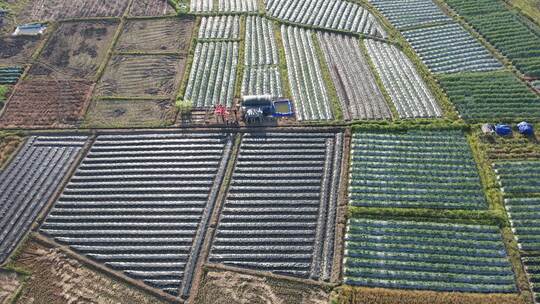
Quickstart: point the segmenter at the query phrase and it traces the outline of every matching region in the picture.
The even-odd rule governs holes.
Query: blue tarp
[[[533,125],[524,121],[517,125],[520,133],[524,135],[530,136],[534,134],[534,132]]]
[[[497,126],[496,124],[495,131],[496,133],[501,136],[507,136],[512,134],[512,130],[510,126],[503,124],[498,124]]]

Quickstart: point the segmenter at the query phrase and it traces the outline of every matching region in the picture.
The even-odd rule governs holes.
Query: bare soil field
[[[21,82],[7,103],[0,119],[0,127],[9,128],[26,127],[24,128],[41,127],[69,127],[77,125],[84,112],[92,87],[88,82],[80,81],[61,80],[57,81],[51,80],[29,80]]]
[[[118,21],[91,21],[62,23],[52,37],[38,59],[39,64],[34,64],[30,71],[30,76],[34,78],[41,76],[58,79],[93,79],[100,65],[105,58],[110,45],[118,25]]]
[[[29,62],[33,53],[40,41],[42,37],[24,36],[14,37],[8,36],[0,37],[0,66],[4,66],[19,65],[24,64]]]
[[[206,269],[201,279],[201,283],[194,303],[199,304],[219,304],[223,303],[234,304],[285,304],[289,303],[308,304],[324,304],[328,303],[329,293],[322,288],[314,285],[303,284],[298,282],[281,280],[263,276],[259,276],[215,269]]]
[[[117,0],[113,1],[107,0],[36,0],[29,3],[22,11],[19,15],[20,22],[62,20],[67,19],[97,17],[118,17],[122,15],[126,9],[129,3],[129,0]]]
[[[0,132],[0,168],[3,168],[2,167],[23,140],[22,138],[16,135],[5,133]],[[1,301],[0,301],[1,304],[3,302]]]
[[[186,56],[168,55],[115,55],[110,61],[95,91],[95,96],[108,96],[137,97],[158,96],[171,97],[175,95],[180,81],[183,75],[185,60]]]
[[[117,51],[122,52],[138,51],[139,52],[175,52],[183,54],[188,54],[195,18],[189,16],[185,16],[180,18],[155,19],[147,20],[129,20],[126,24],[118,42],[116,46]]]
[[[175,114],[175,110],[170,100],[115,100],[99,99],[93,101],[86,116],[85,126],[100,128],[114,128],[137,127],[161,127],[174,124]]]
[[[12,299],[17,290],[21,285],[21,281],[19,276],[17,273],[10,271],[0,269],[0,303],[9,303],[8,300]]]
[[[102,274],[85,267],[76,260],[67,256],[57,248],[48,248],[30,239],[25,245],[20,255],[16,257],[13,263],[17,268],[22,269],[31,273],[19,298],[16,302],[21,304],[79,303],[98,303],[102,304],[123,303],[129,304],[136,303],[140,304],[151,303],[162,303],[161,301],[123,283],[118,282]]]
[[[176,12],[174,8],[169,4],[167,0],[138,0],[133,2],[130,11],[130,16],[155,16],[174,15]]]

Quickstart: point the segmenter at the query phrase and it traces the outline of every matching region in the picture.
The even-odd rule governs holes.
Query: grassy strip
[[[362,123],[356,123],[351,126],[353,132],[370,131],[404,131],[412,129],[419,130],[429,130],[452,129],[461,130],[465,131],[469,130],[469,126],[462,121],[454,121],[438,119],[420,119],[416,119],[391,121],[377,121]]]
[[[540,26],[540,0],[502,0],[509,6],[515,9],[518,13],[522,15],[530,21],[535,23]]]
[[[371,58],[368,54],[367,48],[363,42],[363,40],[359,40],[359,46],[362,53],[374,77],[376,83],[385,100],[387,105],[392,113],[393,120],[399,119],[399,114],[396,107],[391,98],[382,81],[382,79],[375,66]]]
[[[424,291],[375,288],[355,287],[344,285],[337,288],[334,297],[331,301],[332,304],[411,304],[428,303],[451,304],[526,304],[519,295],[511,294],[481,294],[469,293]]]
[[[337,91],[334,84],[331,76],[330,71],[325,59],[323,51],[318,40],[317,33],[312,31],[312,37],[313,43],[318,61],[321,68],[322,75],[324,83],[326,87],[330,101],[332,114],[333,114],[334,120],[343,121],[343,114]]]
[[[278,51],[279,61],[279,67],[280,73],[283,92],[284,97],[292,99],[292,92],[289,81],[288,76],[287,63],[284,45],[279,23],[274,21],[273,26],[274,24],[273,30],[274,28],[274,35],[276,39],[276,46]]]
[[[242,96],[242,91],[243,77],[245,70],[244,60],[245,54],[245,47],[246,25],[246,16],[240,16],[240,29],[239,38],[240,36],[239,45],[239,51],[236,75],[236,79],[234,92],[234,96],[238,98]]]
[[[179,88],[177,95],[177,99],[183,99],[186,89],[194,59],[195,51],[197,43],[197,38],[201,23],[201,17],[197,17],[195,20],[195,24],[193,28],[191,40],[187,59],[185,64],[184,73]]]

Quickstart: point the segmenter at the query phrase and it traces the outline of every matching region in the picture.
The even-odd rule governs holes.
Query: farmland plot
[[[210,107],[217,104],[231,106],[233,101],[239,52],[239,42],[232,42],[199,42],[196,47],[194,59],[188,83],[185,94],[185,99],[192,101],[195,107]]]
[[[213,10],[213,0],[191,0],[190,7],[191,12],[209,12]]]
[[[220,12],[257,12],[258,10],[258,0],[219,0],[218,4],[218,8]]]
[[[20,83],[6,105],[0,119],[0,127],[9,128],[53,127],[70,127],[78,124],[83,115],[91,93],[92,86],[88,83],[83,81],[56,80],[29,80],[20,82]]]
[[[253,133],[244,135],[228,192],[213,241],[209,259],[211,263],[220,263],[232,266],[314,279],[329,280],[333,267],[334,243],[336,220],[337,198],[341,167],[343,137],[341,133],[269,133],[261,134]]]
[[[349,220],[346,237],[346,249],[344,261],[344,280],[346,284],[373,287],[461,292],[504,293],[513,293],[517,291],[511,265],[507,257],[502,238],[497,226],[457,224],[443,224],[417,221],[373,220],[356,218]]]
[[[176,93],[183,71],[185,59],[186,55],[115,55],[112,58],[95,90],[95,96],[113,96],[136,97],[171,97]]]
[[[461,131],[439,130],[435,131],[377,132],[360,132],[354,134],[352,142],[350,186],[350,205],[362,207],[461,209],[486,209],[487,205],[482,189],[476,165],[473,159],[470,147]]]
[[[403,32],[404,36],[431,71],[437,73],[451,73],[467,71],[474,72],[490,71],[502,68],[502,65],[489,53],[487,49],[476,40],[458,24],[449,24],[417,29]]]
[[[327,90],[323,80],[321,68],[315,51],[315,47],[312,40],[312,32],[300,28],[282,25],[281,30],[285,50],[288,69],[288,76],[296,109],[297,120],[331,120],[333,117],[330,107],[330,101]]]
[[[506,119],[512,120],[525,119],[537,119],[540,115],[540,98],[534,93],[522,82],[510,72],[503,71],[503,72],[461,74],[451,75],[439,75],[440,83],[451,101],[455,104],[460,115],[463,119],[471,121],[497,120]]]
[[[25,7],[19,17],[25,22],[34,21],[49,21],[69,19],[80,18],[105,17],[118,17],[122,15],[126,9],[129,3],[129,0],[117,0],[113,1],[107,0],[37,0],[33,1],[30,1],[26,8]]]
[[[55,192],[72,163],[76,158],[87,138],[82,136],[65,137],[47,136],[34,136],[29,138],[16,156],[4,170],[0,172],[0,263],[4,262],[30,227],[32,223]]]
[[[116,45],[116,50],[120,52],[172,52],[184,54],[188,53],[191,41],[191,37],[195,19],[190,16],[183,16],[181,17],[162,19],[128,20]]]
[[[155,16],[174,15],[176,12],[174,8],[169,4],[168,0],[137,0],[132,3],[130,10],[130,16]]]
[[[239,35],[240,31],[240,16],[230,16],[211,16],[202,18],[198,36],[199,39],[240,39]]]
[[[369,0],[396,28],[400,29],[444,23],[450,23],[454,22],[451,18],[444,14],[442,10],[431,0]]]
[[[227,134],[217,133],[166,133],[100,135],[68,184],[39,230],[80,253],[145,284],[173,295],[188,296],[193,272],[197,262],[210,216],[212,212],[228,159],[232,143],[231,137]]]
[[[132,100],[120,100],[98,99],[93,101],[86,115],[85,124],[94,127],[104,128],[125,127],[156,127],[172,125],[175,118],[175,110],[170,99],[158,100],[153,99],[143,100],[138,99]]]
[[[461,0],[446,0],[447,4],[461,16],[490,43],[494,46],[514,64],[523,74],[534,77],[540,77],[540,28],[536,25],[525,21],[514,12],[507,9],[502,1],[484,0],[471,1]]]
[[[398,111],[400,118],[438,117],[442,117],[442,111],[436,101],[432,94],[414,67],[411,61],[395,46],[373,40],[364,40],[368,53],[372,60],[381,78],[383,83]]]
[[[391,113],[380,90],[377,85],[373,74],[370,69],[366,59],[360,50],[359,41],[355,38],[336,34],[319,32],[318,37],[326,59],[332,78],[334,85],[336,88],[345,120],[358,119],[376,119],[391,118]]]
[[[57,79],[81,79],[92,80],[96,75],[98,69],[103,60],[105,60],[107,52],[118,25],[118,21],[86,21],[82,22],[72,22],[62,23],[48,42],[45,48],[38,59],[39,64],[35,64],[30,71],[29,75],[33,78],[41,76],[48,79],[52,78]]]
[[[282,81],[279,68],[279,59],[276,41],[273,28],[273,23],[271,20],[257,16],[248,16],[246,23],[245,54],[244,61],[245,68],[242,89],[242,95],[260,95],[269,94],[275,96],[283,96]]]
[[[525,267],[525,271],[527,272],[534,296],[535,301],[537,304],[540,300],[540,274],[538,271],[540,264],[540,256],[528,256],[522,258],[523,263]]]
[[[360,33],[373,36],[386,38],[387,34],[382,28],[374,16],[361,6],[348,1],[338,0],[331,0],[327,1],[321,0],[266,0],[266,9],[270,16],[289,22],[329,29],[347,31],[355,33]]]
[[[0,37],[0,45],[2,46],[0,49],[0,65],[4,66],[19,65],[29,63],[33,52],[38,45],[42,37],[30,36],[19,36],[17,37]]]
[[[0,85],[7,84],[12,84],[10,85],[16,84],[20,77],[23,72],[23,68],[21,67],[0,67]]]

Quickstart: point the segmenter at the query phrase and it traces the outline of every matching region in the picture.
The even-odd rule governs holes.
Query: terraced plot
[[[95,96],[105,96],[109,97],[113,96],[130,97],[172,97],[176,92],[183,73],[185,59],[186,55],[132,55],[120,54],[113,56],[94,92]]]
[[[540,302],[540,273],[539,269],[540,265],[540,256],[528,256],[528,257],[521,258],[525,266],[525,269],[528,275],[534,295],[535,302]]]
[[[194,25],[195,18],[188,16],[162,19],[143,19],[141,20],[133,19],[126,21],[123,31],[116,45],[116,50],[120,52],[173,52],[187,55],[190,45],[192,32]]]
[[[172,295],[186,297],[189,293],[193,272],[198,259],[209,218],[212,212],[232,145],[231,137],[227,134],[215,133],[180,133],[169,132],[123,135],[100,135],[68,184],[45,221],[40,230],[61,243],[69,245],[72,249],[108,267],[122,272],[129,277],[139,280],[151,287],[162,290]]]
[[[168,0],[137,0],[132,3],[130,10],[130,16],[155,16],[174,15],[176,12],[174,8],[170,5]]]
[[[498,163],[494,166],[499,177],[503,192],[511,193],[530,194],[535,193],[540,194],[540,161],[516,161],[512,162],[504,162]]]
[[[199,42],[196,47],[194,59],[189,78],[184,98],[192,101],[195,107],[209,107],[219,104],[231,106],[233,101],[237,67],[239,54],[239,42]]]
[[[0,84],[16,84],[24,70],[22,67],[0,67]]]
[[[371,287],[429,290],[438,291],[493,293],[512,293],[517,291],[511,265],[507,257],[505,248],[498,227],[460,224],[444,224],[416,221],[373,220],[356,218],[349,220],[346,237],[346,249],[344,261],[344,280],[346,284]]]
[[[511,73],[504,71],[503,72],[459,74],[453,75],[439,75],[440,83],[452,102],[456,105],[457,110],[462,118],[469,121],[506,120],[537,119],[540,115],[540,98],[528,87]]]
[[[336,0],[265,0],[267,13],[273,17],[289,22],[328,29],[339,30],[386,38],[387,34],[382,28],[374,16],[361,6],[350,1]]]
[[[359,132],[354,134],[352,141],[350,185],[350,206],[366,207],[415,208],[455,209],[486,209],[487,207],[476,165],[464,135],[461,131],[446,130],[428,131],[410,131],[401,132]]]
[[[201,39],[240,39],[240,16],[230,16],[217,16],[203,17],[201,20],[201,24],[199,29],[198,38]]]
[[[218,4],[218,8],[220,12],[257,12],[258,10],[258,1],[256,0],[219,0]]]
[[[367,61],[360,49],[359,41],[355,38],[336,34],[319,32],[318,37],[326,59],[332,78],[335,88],[336,88],[345,120],[358,119],[376,119],[391,118],[391,112],[380,90],[377,85],[373,74],[370,69]]]
[[[107,52],[111,44],[118,25],[118,21],[104,20],[102,21],[86,21],[61,23],[38,58],[38,64],[34,64],[29,73],[32,78],[42,77],[48,80],[53,79],[75,79],[94,80],[99,67],[106,58]]]
[[[103,17],[120,17],[126,9],[130,1],[128,0],[119,0],[115,1],[105,0],[37,0],[35,1],[29,1],[27,5],[19,16],[24,22],[35,21],[47,21],[82,18]]]
[[[30,136],[16,156],[3,171],[0,171],[0,263],[4,262],[30,227],[32,223],[36,218],[60,185],[71,164],[76,158],[87,138],[82,136],[67,137],[53,136]]]
[[[442,116],[442,111],[426,85],[414,67],[411,61],[395,46],[385,43],[368,39],[363,41],[367,49],[368,54],[371,58],[378,72],[387,91],[396,107],[398,113],[401,118],[438,117]]]
[[[443,23],[449,23],[453,22],[451,18],[445,15],[441,9],[431,0],[369,0],[397,29],[405,29],[411,27],[415,27]]]
[[[333,266],[337,197],[340,175],[343,137],[341,133],[253,133],[244,135],[229,189],[213,241],[209,259],[211,263],[220,263],[233,266],[313,279],[329,280]]]
[[[453,23],[425,28],[416,29],[403,32],[404,36],[431,71],[437,73],[451,73],[467,71],[475,72],[490,71],[502,68],[502,65],[489,53],[487,49],[476,40],[457,23]]]
[[[461,0],[446,0],[446,3],[461,16],[490,43],[500,50],[502,54],[509,58],[512,62],[520,71],[526,75],[534,77],[540,77],[540,28],[536,25],[523,19],[515,13],[506,8],[502,1],[482,0],[473,1]]]
[[[289,26],[281,25],[281,32],[285,50],[288,69],[288,76],[296,109],[297,120],[330,120],[334,117],[331,112],[328,92],[323,80],[321,68],[316,54],[311,31]]]

